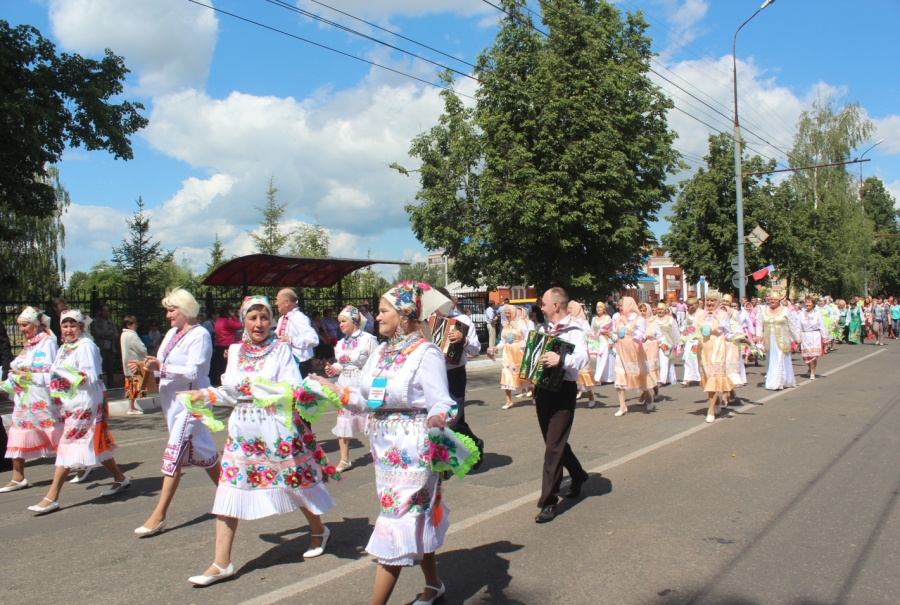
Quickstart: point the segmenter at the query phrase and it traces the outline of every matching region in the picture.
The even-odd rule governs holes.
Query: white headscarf
[[[85,316],[81,310],[77,309],[68,309],[70,310],[63,311],[60,318],[60,324],[67,319],[72,319],[81,326],[83,332],[87,332],[88,328],[93,320],[89,317]]]
[[[24,321],[42,326],[45,328],[49,327],[50,323],[50,318],[37,308],[26,306],[18,317],[18,321]]]

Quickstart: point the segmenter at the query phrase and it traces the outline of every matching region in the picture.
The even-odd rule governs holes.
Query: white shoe
[[[232,562],[225,568],[220,567],[215,563],[211,564],[217,568],[221,573],[209,576],[205,575],[200,575],[189,577],[188,581],[193,584],[200,586],[207,586],[212,584],[229,578],[234,575],[235,571]]]
[[[96,466],[92,466],[85,469],[83,474],[78,474],[82,471],[76,472],[76,476],[69,481],[70,484],[74,484],[79,483],[86,482],[88,477],[95,468],[97,468]]]
[[[164,518],[157,526],[153,528],[147,528],[143,526],[135,529],[134,532],[137,536],[141,538],[148,537],[158,534],[162,533],[166,527],[167,522]]]
[[[596,400],[594,399],[590,399],[588,402],[588,407],[590,408],[594,408],[596,404]]]
[[[519,398],[525,397],[525,392],[523,391],[521,391],[514,396],[514,397]]]
[[[649,395],[649,400],[646,404],[646,411],[649,412],[654,410],[656,406],[654,397],[651,393],[651,395]]]
[[[432,605],[436,601],[444,596],[446,592],[445,584],[442,582],[441,586],[437,587],[426,585],[426,589],[430,588],[431,589],[437,591],[435,596],[428,600],[419,599],[414,602],[413,605]]]
[[[304,559],[319,557],[324,553],[325,548],[330,536],[330,531],[328,527],[324,525],[324,532],[321,534],[311,534],[311,537],[322,537],[322,542],[321,546],[307,550],[303,555]]]
[[[16,491],[27,488],[31,485],[25,477],[21,481],[9,480],[14,485],[8,485],[0,488],[0,493],[11,492]]]
[[[707,423],[711,423],[715,422],[716,418],[716,416],[714,415],[707,415],[706,417],[706,421]]]
[[[121,490],[129,488],[131,484],[130,478],[127,477],[121,482],[114,483],[115,486],[118,483],[118,486],[102,492],[99,494],[103,497],[110,497],[118,494]]]
[[[629,411],[620,409],[614,415],[614,416],[619,417],[623,416],[628,413],[628,412]]]
[[[37,516],[49,513],[59,509],[60,506],[58,501],[51,501],[45,497],[43,500],[47,500],[50,504],[44,507],[37,505],[29,506],[27,509],[37,514],[34,516]]]

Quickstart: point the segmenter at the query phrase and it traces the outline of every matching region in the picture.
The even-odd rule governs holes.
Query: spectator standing
[[[329,308],[324,311],[323,324],[328,334],[328,340],[332,347],[336,345],[340,335],[339,322],[332,316],[332,312]]]
[[[209,378],[212,386],[221,386],[221,377],[226,368],[226,362],[225,353],[232,344],[236,344],[239,340],[236,335],[237,331],[242,329],[242,324],[235,314],[231,305],[226,303],[220,307],[217,320],[215,324],[213,339],[213,354],[210,364]]]
[[[109,316],[109,309],[107,305],[101,305],[99,309],[98,316],[90,325],[90,330],[94,340],[100,352],[102,366],[101,375],[101,380],[109,387],[111,378],[113,371],[113,362],[115,351],[115,346],[119,339],[118,331],[114,323]]]
[[[159,325],[157,320],[153,320],[148,334],[149,342],[147,345],[148,355],[151,356],[155,356],[162,339],[162,336],[159,330]]]
[[[147,349],[137,333],[138,323],[134,316],[129,315],[124,318],[123,323],[124,327],[121,333],[120,344],[123,366],[123,373],[125,378],[124,385],[125,394],[129,401],[129,408],[126,414],[133,415],[143,414],[143,410],[136,406],[136,399],[143,397],[146,393],[139,389],[143,378],[134,374],[129,367],[129,362],[142,362],[147,355]]]
[[[497,345],[497,336],[496,323],[500,323],[497,316],[496,303],[491,300],[485,310],[484,315],[489,337],[488,347],[493,347]]]
[[[366,318],[364,330],[365,331],[373,335],[376,335],[377,327],[373,316],[369,311],[369,302],[363,301],[360,306],[360,314]]]
[[[51,302],[50,323],[50,329],[56,338],[58,347],[62,343],[61,336],[60,319],[61,313],[67,309],[67,305],[66,301],[60,298],[54,298]]]
[[[314,349],[319,343],[318,333],[313,329],[310,320],[297,306],[298,297],[292,289],[281,289],[276,298],[276,307],[280,317],[277,324],[276,333],[280,339],[290,344],[294,361],[298,363],[302,376],[306,377],[311,371],[311,360],[314,354]]]
[[[203,328],[207,330],[212,340],[216,339],[215,338],[215,324],[218,318],[218,313],[215,309],[211,309],[210,312],[209,317],[203,314],[198,315],[198,320]],[[202,322],[199,321],[203,318]]]

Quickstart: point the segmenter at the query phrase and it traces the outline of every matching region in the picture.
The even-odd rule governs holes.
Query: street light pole
[[[742,188],[741,138],[738,114],[738,100],[736,62],[736,39],[740,30],[760,12],[776,0],[765,0],[762,6],[736,30],[733,39],[733,77],[734,111],[735,176],[736,194],[737,232],[739,295],[742,299],[746,297],[746,275],[744,239],[743,193]]]
[[[862,169],[862,162],[860,162],[859,167],[860,172],[859,183],[859,193],[860,203],[863,204],[862,192],[863,188]],[[884,139],[882,138],[863,152],[857,159],[861,160],[866,153],[867,153],[883,142]]]

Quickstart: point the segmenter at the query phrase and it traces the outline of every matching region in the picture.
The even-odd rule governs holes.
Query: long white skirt
[[[594,381],[598,384],[611,383],[615,383],[615,360],[611,353],[611,348],[608,342],[605,338],[601,338],[599,350],[598,354],[594,357],[595,363]]]
[[[697,348],[698,342],[694,340],[685,343],[684,348],[683,358],[684,374],[683,381],[688,382],[693,381],[700,382],[701,379],[700,374],[696,347]]]
[[[190,467],[211,468],[219,461],[219,455],[211,434],[199,419],[194,418],[181,403],[175,399],[176,392],[209,387],[208,379],[204,383],[192,383],[181,381],[168,381],[160,384],[160,401],[162,410],[165,416],[169,432],[169,438],[163,454],[162,473],[173,477],[180,460],[182,469]]]
[[[369,434],[376,475],[376,486],[381,510],[365,550],[385,565],[398,566],[411,566],[425,554],[435,552],[442,544],[449,525],[449,511],[442,501],[441,480],[439,474],[430,470],[426,418],[426,410],[378,409],[370,415]]]
[[[791,353],[782,353],[777,346],[773,330],[770,336],[770,342],[768,347],[767,368],[765,387],[768,390],[778,390],[783,388],[796,386],[791,357]]]
[[[56,466],[74,469],[81,469],[95,466],[113,457],[117,448],[108,429],[108,405],[103,387],[99,384],[89,389],[79,388],[71,399],[63,399],[64,430],[56,451]]]
[[[674,359],[669,358],[661,349],[658,353],[659,359],[660,375],[659,384],[673,384],[677,381],[675,369]]]

